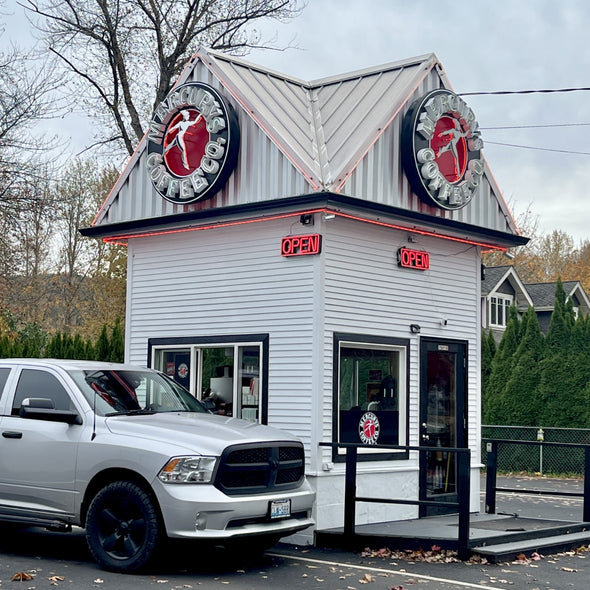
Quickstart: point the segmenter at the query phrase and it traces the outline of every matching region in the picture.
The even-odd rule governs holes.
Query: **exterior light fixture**
[[[412,334],[416,334],[420,333],[421,329],[421,326],[418,324],[410,324],[410,330]]]
[[[326,221],[334,219],[337,216],[333,213],[324,213],[323,218]]]
[[[314,218],[312,214],[304,214],[300,216],[300,222],[302,225],[309,226],[313,226],[314,224]]]

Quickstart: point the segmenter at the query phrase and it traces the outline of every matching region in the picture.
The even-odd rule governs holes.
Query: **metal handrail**
[[[590,477],[586,477],[590,472],[590,445],[574,443],[568,443],[537,441],[527,441],[504,439],[493,439],[485,438],[481,440],[486,444],[487,460],[485,506],[486,514],[496,514],[496,492],[515,492],[523,494],[583,497],[583,522],[590,522]],[[578,448],[584,450],[584,481],[583,492],[566,492],[546,490],[524,490],[520,488],[497,487],[498,453],[501,444],[522,445],[526,446],[553,447]]]
[[[371,450],[386,450],[415,451],[419,453],[444,451],[457,454],[457,490],[458,502],[427,500],[414,500],[381,498],[357,496],[356,487],[358,448],[366,449],[367,445],[359,443],[346,443],[320,442],[319,445],[335,449],[342,448],[346,450],[344,521],[344,535],[350,537],[355,536],[356,502],[428,506],[443,506],[453,508],[457,508],[459,516],[457,546],[459,559],[465,560],[469,557],[470,494],[471,450],[466,448],[413,446],[401,445],[386,445],[378,444],[370,446]]]

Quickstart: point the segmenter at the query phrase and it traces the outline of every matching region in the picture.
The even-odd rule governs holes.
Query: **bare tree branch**
[[[255,24],[271,19],[281,23],[293,18],[301,12],[305,0],[19,0],[21,4],[35,20],[34,25],[73,77],[68,80],[71,87],[79,86],[81,99],[98,118],[108,116],[109,124],[104,130],[105,135],[121,137],[126,151],[130,154],[142,136],[154,107],[165,98],[176,78],[199,46],[245,54],[251,47],[265,47],[266,43],[254,29]]]

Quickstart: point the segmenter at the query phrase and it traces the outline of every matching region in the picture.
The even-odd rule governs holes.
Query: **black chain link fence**
[[[584,471],[584,450],[575,448],[547,447],[540,445],[520,445],[516,443],[507,443],[500,446],[498,454],[498,472],[513,472],[539,473],[545,475],[555,475],[582,476]],[[517,441],[535,441],[542,440],[546,442],[582,444],[590,445],[590,429],[576,429],[489,425],[483,425],[482,430],[482,439],[493,439]],[[482,441],[482,458],[485,466],[486,460],[486,442]]]

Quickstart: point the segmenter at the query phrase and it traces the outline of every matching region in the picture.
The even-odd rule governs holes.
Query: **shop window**
[[[214,413],[238,417],[254,422],[267,423],[267,411],[266,386],[268,378],[268,336],[259,336],[245,341],[231,341],[225,336],[221,342],[198,339],[183,339],[150,340],[150,357],[152,366],[166,373],[184,386]]]
[[[375,444],[407,445],[407,342],[391,339],[358,337],[343,335],[336,335],[335,342],[335,442],[344,442],[361,443],[370,447]]]
[[[509,311],[513,301],[512,297],[508,296],[490,296],[490,326],[506,327],[509,317]]]

